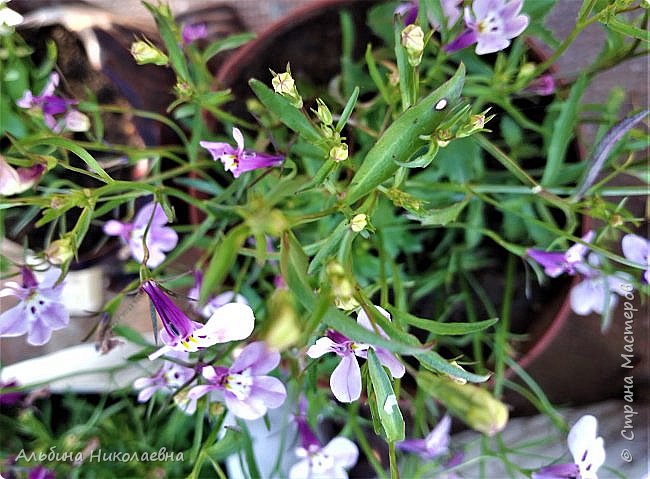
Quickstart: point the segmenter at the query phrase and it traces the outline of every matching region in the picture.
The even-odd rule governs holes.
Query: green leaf
[[[372,191],[383,182],[392,177],[399,167],[394,161],[406,161],[426,143],[419,136],[431,134],[446,116],[446,112],[437,110],[433,107],[443,98],[452,103],[459,98],[464,83],[465,73],[465,67],[461,64],[452,78],[417,104],[403,113],[381,136],[369,152],[353,178],[344,202],[349,205],[355,202]]]
[[[650,42],[650,32],[646,30],[641,29],[635,26],[628,23],[622,21],[615,17],[612,17],[607,21],[606,26],[611,29],[615,31],[636,39],[646,42]]]
[[[334,254],[338,248],[348,228],[348,222],[345,218],[332,232],[327,238],[323,247],[319,249],[317,253],[312,260],[308,268],[307,273],[309,275],[313,274],[317,268],[321,266],[326,259]]]
[[[560,113],[553,126],[553,131],[548,148],[548,152],[547,161],[542,178],[540,183],[544,186],[553,186],[558,182],[563,173],[563,167],[564,161],[568,147],[574,135],[576,126],[578,119],[578,113],[582,96],[588,84],[588,75],[582,74],[574,84],[570,91],[569,98],[562,101]]]
[[[336,126],[336,131],[341,132],[341,131],[347,122],[356,104],[358,98],[359,92],[359,87],[355,87],[346,105]]]
[[[204,277],[199,299],[200,304],[204,304],[208,297],[223,281],[228,274],[237,257],[239,250],[250,233],[248,226],[244,224],[240,224],[229,231],[226,235],[221,243],[213,254],[210,263],[204,273]]]
[[[417,215],[417,219],[424,225],[439,225],[444,226],[456,220],[471,198],[470,194],[460,202],[444,208],[425,210],[420,214]]]
[[[119,324],[112,327],[112,331],[118,336],[122,337],[127,340],[133,343],[138,345],[143,346],[150,348],[151,344],[143,338],[142,334],[129,326]]]
[[[386,372],[379,361],[373,349],[371,347],[368,351],[368,368],[372,385],[372,389],[375,396],[376,406],[385,435],[388,442],[392,442],[404,440],[405,436],[405,424],[400,410],[398,406],[397,398],[393,390],[391,382]]]
[[[144,6],[148,9],[155,19],[160,35],[165,45],[172,67],[180,79],[184,81],[189,81],[190,77],[187,66],[184,54],[180,46],[180,36],[174,31],[177,27],[172,17],[168,6],[155,6],[143,1]]]
[[[492,326],[498,322],[498,318],[494,318],[482,321],[470,323],[443,323],[415,316],[400,310],[390,305],[386,308],[391,314],[408,324],[427,331],[437,335],[466,335],[482,331]]]
[[[269,88],[263,83],[255,79],[250,79],[249,84],[255,94],[265,107],[277,116],[279,120],[289,128],[303,136],[308,141],[317,144],[322,151],[326,153],[327,149],[322,143],[322,139],[319,133],[300,110],[296,109],[289,101]]]
[[[226,432],[215,444],[205,450],[206,454],[212,459],[216,461],[222,461],[232,454],[235,454],[240,451],[243,444],[243,436],[242,432],[228,427],[225,427]]]
[[[485,382],[490,378],[491,374],[481,375],[472,373],[452,364],[434,351],[428,351],[428,352],[416,355],[422,366],[429,370],[442,373],[471,382],[476,383]]]
[[[224,51],[225,51],[237,48],[255,38],[255,33],[240,33],[231,35],[223,39],[221,39],[211,43],[202,54],[202,59],[205,64],[214,56]]]

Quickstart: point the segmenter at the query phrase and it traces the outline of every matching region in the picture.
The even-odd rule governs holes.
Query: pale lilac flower
[[[133,387],[140,391],[137,398],[140,403],[149,401],[154,394],[158,391],[168,394],[174,393],[194,376],[194,369],[186,367],[173,361],[164,360],[160,369],[152,376],[139,378],[134,381]],[[187,361],[189,358],[189,353],[182,351],[169,351],[166,356],[174,358],[180,361]]]
[[[178,242],[178,234],[171,228],[166,226],[168,219],[161,206],[153,201],[140,208],[132,223],[125,223],[115,220],[110,220],[106,222],[103,229],[105,234],[112,236],[119,236],[126,242],[134,259],[139,262],[143,261],[145,256],[143,244],[143,239],[146,230],[146,244],[149,256],[146,265],[151,268],[159,266],[166,258],[165,252],[171,251]]]
[[[555,81],[552,75],[547,73],[548,74],[543,74],[536,78],[526,87],[526,91],[528,91],[537,95],[544,96],[552,95],[555,91]]]
[[[353,468],[358,459],[358,449],[355,443],[345,437],[336,437],[323,447],[310,428],[303,413],[295,418],[301,440],[301,446],[296,449],[296,456],[303,459],[291,467],[289,474],[289,479],[348,479],[347,469]]]
[[[571,275],[575,275],[578,271],[580,267],[585,261],[585,256],[588,251],[588,246],[580,243],[576,243],[565,252],[547,252],[543,250],[531,249],[527,249],[527,255],[544,267],[547,275],[554,278],[564,273]],[[586,243],[591,243],[596,235],[593,231],[589,231],[582,239]]]
[[[203,273],[197,269],[194,273],[195,279],[195,284],[188,292],[188,298],[191,302],[193,310],[206,319],[212,316],[217,309],[228,303],[236,303],[249,305],[248,301],[244,296],[233,291],[226,291],[214,297],[208,299],[204,306],[200,306],[198,301],[203,280]]]
[[[54,71],[50,76],[47,83],[39,95],[34,95],[32,91],[26,90],[21,98],[15,102],[19,107],[27,109],[39,109],[42,111],[44,120],[46,124],[53,132],[58,133],[65,129],[72,131],[85,131],[89,128],[90,124],[88,117],[73,107],[77,102],[76,100],[65,99],[53,94],[60,81],[59,75]],[[65,114],[59,119],[55,116]]]
[[[249,420],[257,419],[265,415],[268,409],[274,409],[280,407],[286,399],[286,389],[280,380],[265,374],[277,367],[280,361],[280,354],[276,351],[271,351],[264,342],[252,342],[243,349],[230,368],[207,366],[203,368],[202,375],[209,383],[193,387],[188,393],[189,398],[196,401],[205,394],[213,391],[222,392],[226,406],[231,413],[238,417]]]
[[[41,164],[36,164],[30,167],[21,167],[15,168],[6,162],[5,158],[0,155],[0,195],[5,196],[9,196],[21,193],[27,190],[33,186],[39,181],[45,170],[45,166]]]
[[[441,0],[441,4],[443,15],[446,20],[445,24],[448,29],[454,26],[461,16],[461,11],[460,6],[463,0]],[[404,23],[406,25],[414,24],[417,20],[419,9],[419,0],[411,0],[398,5],[393,14],[403,17]],[[430,12],[429,11],[428,20],[434,30],[440,29],[441,21]]]
[[[624,256],[631,261],[644,265],[645,269],[643,276],[643,280],[646,284],[650,282],[650,241],[640,236],[632,234],[628,234],[623,237],[621,245]]]
[[[220,160],[224,166],[225,170],[231,172],[236,179],[241,175],[241,173],[257,169],[278,166],[284,161],[284,155],[273,155],[244,149],[244,139],[242,133],[238,128],[234,127],[232,134],[237,145],[236,149],[227,143],[221,142],[215,142],[201,141],[200,145],[209,151],[215,161]]]
[[[570,302],[572,310],[579,315],[588,315],[593,312],[601,315],[610,311],[615,307],[618,301],[616,294],[623,296],[627,292],[622,286],[631,283],[631,277],[625,273],[619,272],[609,275],[604,274],[600,269],[600,260],[596,254],[590,253],[587,263],[578,268],[584,279],[579,283],[573,287],[570,293]]]
[[[27,479],[56,479],[56,476],[54,472],[48,469],[41,465],[34,468],[30,469],[28,474]]]
[[[553,465],[543,468],[532,474],[532,479],[570,479],[574,478],[587,479],[597,479],[597,471],[605,460],[604,442],[602,437],[597,437],[597,419],[591,415],[585,415],[579,419],[569,432],[567,441],[569,449],[574,459],[574,463]]]
[[[528,16],[520,13],[524,0],[474,0],[471,8],[465,7],[465,16],[466,30],[444,48],[446,52],[451,53],[476,43],[476,54],[480,55],[492,53],[505,49],[510,45],[510,40],[521,34],[527,28],[529,21]]]
[[[183,26],[182,33],[182,40],[185,45],[189,44],[201,39],[205,39],[208,35],[206,23],[196,23],[194,24],[187,24]]]
[[[445,415],[431,432],[423,439],[413,439],[401,441],[395,444],[399,449],[416,454],[426,460],[432,460],[448,453],[449,449],[451,422],[451,416]]]
[[[0,314],[0,337],[10,337],[28,334],[27,342],[32,345],[43,345],[49,341],[53,330],[61,329],[67,326],[69,321],[69,313],[64,306],[61,298],[64,282],[56,284],[62,271],[57,268],[50,268],[45,274],[43,279],[39,284],[32,270],[25,266],[21,268],[22,280],[22,286],[14,282],[8,282],[0,292],[0,297],[12,295],[17,297],[21,300],[16,306]]]
[[[165,345],[157,351],[148,356],[151,360],[171,351],[181,351],[194,352],[216,344],[244,339],[248,337],[253,331],[255,318],[252,309],[246,305],[235,303],[228,303],[217,309],[204,325],[189,319],[171,300],[154,281],[150,280],[143,283],[142,288],[149,297],[164,327],[160,332],[160,339]]]
[[[326,336],[318,339],[307,351],[307,355],[313,358],[318,358],[327,353],[333,352],[342,358],[330,377],[330,387],[335,397],[342,402],[353,402],[360,397],[362,386],[359,364],[355,356],[367,358],[367,351],[370,347],[374,349],[381,364],[388,368],[394,378],[401,378],[405,372],[405,367],[392,353],[382,348],[353,341],[337,331],[329,330]],[[365,311],[361,310],[357,317],[357,323],[370,330],[375,331]],[[390,320],[390,314],[381,307],[375,306],[380,313]],[[386,337],[385,332],[377,326],[378,333]]]

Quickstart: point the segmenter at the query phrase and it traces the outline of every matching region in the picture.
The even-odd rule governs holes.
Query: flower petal
[[[389,369],[393,378],[400,378],[404,376],[405,372],[405,366],[394,354],[383,348],[375,348],[376,353],[379,360],[381,364]]]
[[[249,398],[262,401],[268,409],[273,409],[280,407],[285,401],[287,394],[284,384],[277,378],[269,376],[258,376],[253,379],[251,391]]]
[[[451,422],[451,418],[449,415],[445,415],[431,432],[425,437],[426,444],[426,448],[431,458],[439,456],[447,453],[450,439]]]
[[[237,151],[238,155],[237,156],[241,155],[244,149],[244,138],[242,133],[238,128],[234,127],[233,126],[232,134],[233,138],[235,141],[237,145]]]
[[[364,309],[361,309],[357,315],[357,323],[370,331],[377,332],[384,337],[389,338],[380,326],[371,321],[368,315]],[[391,315],[386,310],[379,306],[373,305],[384,317],[391,321]]]
[[[235,395],[227,391],[224,393],[226,406],[231,413],[240,418],[248,420],[255,420],[265,415],[267,411],[267,407],[261,399],[249,397],[243,400],[238,399]]]
[[[583,455],[588,449],[591,444],[596,440],[598,423],[596,418],[591,415],[584,415],[576,422],[570,430],[568,436],[567,441],[569,449],[576,463],[579,463]]]
[[[348,469],[354,466],[357,462],[359,453],[356,444],[350,440],[344,437],[335,437],[323,448],[323,452],[329,456],[333,457],[336,465]]]
[[[217,309],[205,325],[194,332],[193,336],[203,347],[215,344],[244,339],[251,335],[255,324],[255,319],[253,311],[248,305],[237,303],[229,303]]]
[[[345,354],[342,358],[339,364],[333,372],[330,378],[330,386],[334,395],[339,401],[348,403],[359,399],[361,393],[362,385],[360,370],[356,357],[352,354]]]
[[[314,345],[310,346],[307,351],[307,355],[312,358],[318,358],[328,353],[333,352],[337,353],[338,350],[337,345],[333,340],[327,337],[321,337],[316,341]]]
[[[216,142],[200,141],[199,145],[208,150],[212,156],[214,161],[219,161],[223,155],[237,155],[237,150],[233,148],[230,144],[222,142]]]
[[[289,479],[308,479],[310,476],[310,465],[308,459],[303,459],[292,466],[289,472]]]
[[[271,350],[263,341],[257,341],[246,346],[235,360],[230,368],[230,372],[240,373],[249,368],[251,375],[256,376],[267,373],[277,367],[280,361],[280,356],[279,352]]]
[[[24,303],[19,303],[19,304],[8,310],[0,314],[0,336],[5,337],[10,337],[19,336],[25,334],[28,330],[27,312]]]
[[[650,265],[650,241],[640,236],[632,234],[629,234],[624,236],[621,242],[622,252],[627,259],[645,266],[647,269]]]

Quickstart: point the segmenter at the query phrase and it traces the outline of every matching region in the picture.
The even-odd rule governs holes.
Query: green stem
[[[389,459],[390,463],[391,479],[399,479],[399,472],[397,464],[395,442],[391,441],[389,444]]]
[[[496,325],[495,348],[495,370],[494,379],[495,377],[494,393],[497,398],[501,396],[503,390],[505,365],[507,354],[507,340],[509,331],[510,315],[514,292],[515,257],[512,255],[508,255],[506,266],[505,288],[503,296],[502,310],[499,323]]]

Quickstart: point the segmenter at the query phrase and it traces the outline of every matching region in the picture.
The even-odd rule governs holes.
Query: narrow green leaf
[[[255,38],[255,33],[245,32],[247,33],[240,33],[231,35],[223,39],[221,39],[211,43],[202,54],[203,63],[206,63],[214,56],[224,51],[235,49]]]
[[[399,167],[394,161],[406,161],[426,143],[419,136],[431,134],[446,116],[446,112],[442,110],[436,110],[435,105],[443,98],[452,103],[459,98],[464,83],[465,73],[465,67],[461,64],[452,78],[422,100],[418,104],[404,112],[381,136],[369,152],[353,178],[344,202],[349,205],[372,191],[383,182],[392,177]]]
[[[340,132],[343,128],[347,122],[356,104],[358,98],[359,92],[359,88],[357,85],[354,89],[352,94],[348,100],[339,120],[336,126],[336,131]]]
[[[228,232],[221,243],[213,254],[207,269],[205,270],[203,282],[200,293],[199,301],[202,305],[211,293],[220,285],[228,274],[237,257],[240,248],[250,233],[248,226],[244,224],[240,224]]]
[[[423,225],[439,225],[444,226],[452,222],[456,221],[459,215],[471,199],[472,198],[468,195],[460,202],[444,208],[436,209],[424,210],[418,218]]]
[[[122,324],[119,324],[112,327],[112,331],[117,335],[133,343],[138,345],[147,347],[151,348],[151,343],[145,340],[141,333],[130,327]]]
[[[434,351],[428,351],[428,352],[416,355],[422,366],[432,371],[439,372],[474,383],[486,382],[490,377],[490,375],[480,375],[472,373],[452,364]]]
[[[323,263],[327,258],[335,254],[348,228],[348,223],[347,219],[344,219],[332,232],[327,238],[323,247],[319,249],[317,253],[312,260],[308,268],[307,273],[309,275],[313,274]]]
[[[172,17],[168,6],[155,6],[143,1],[144,6],[150,11],[155,20],[161,37],[165,45],[170,62],[174,70],[179,78],[184,81],[188,81],[190,78],[184,54],[180,46],[180,36],[173,31],[177,28]]]
[[[383,79],[377,67],[376,63],[372,54],[372,45],[368,43],[365,54],[365,58],[369,73],[370,76],[381,95],[385,103],[389,105],[391,104],[389,92]]]
[[[405,436],[405,426],[403,418],[397,402],[397,398],[393,390],[391,382],[386,372],[379,361],[373,349],[371,347],[368,351],[368,368],[374,392],[377,409],[386,438],[388,442],[404,440]]]
[[[492,326],[498,322],[498,318],[494,318],[482,321],[470,323],[441,323],[436,321],[418,317],[402,311],[390,305],[386,308],[390,313],[408,324],[427,331],[437,335],[465,335],[475,333],[486,329]]]
[[[563,165],[568,147],[574,135],[577,122],[581,98],[588,84],[588,75],[582,74],[574,84],[570,91],[569,98],[563,101],[559,115],[553,126],[553,131],[548,148],[548,152],[547,161],[542,178],[540,183],[544,186],[552,186],[556,184],[563,173]]]
[[[277,116],[279,120],[292,130],[302,135],[308,141],[318,145],[322,143],[322,137],[301,111],[297,109],[286,99],[269,88],[263,83],[255,79],[250,79],[249,84],[255,94],[265,107]],[[326,152],[326,147],[321,145],[318,147],[324,152]]]
[[[622,21],[615,17],[608,18],[606,25],[607,27],[615,31],[636,39],[646,42],[650,42],[650,33],[648,30],[644,30],[628,23]]]

